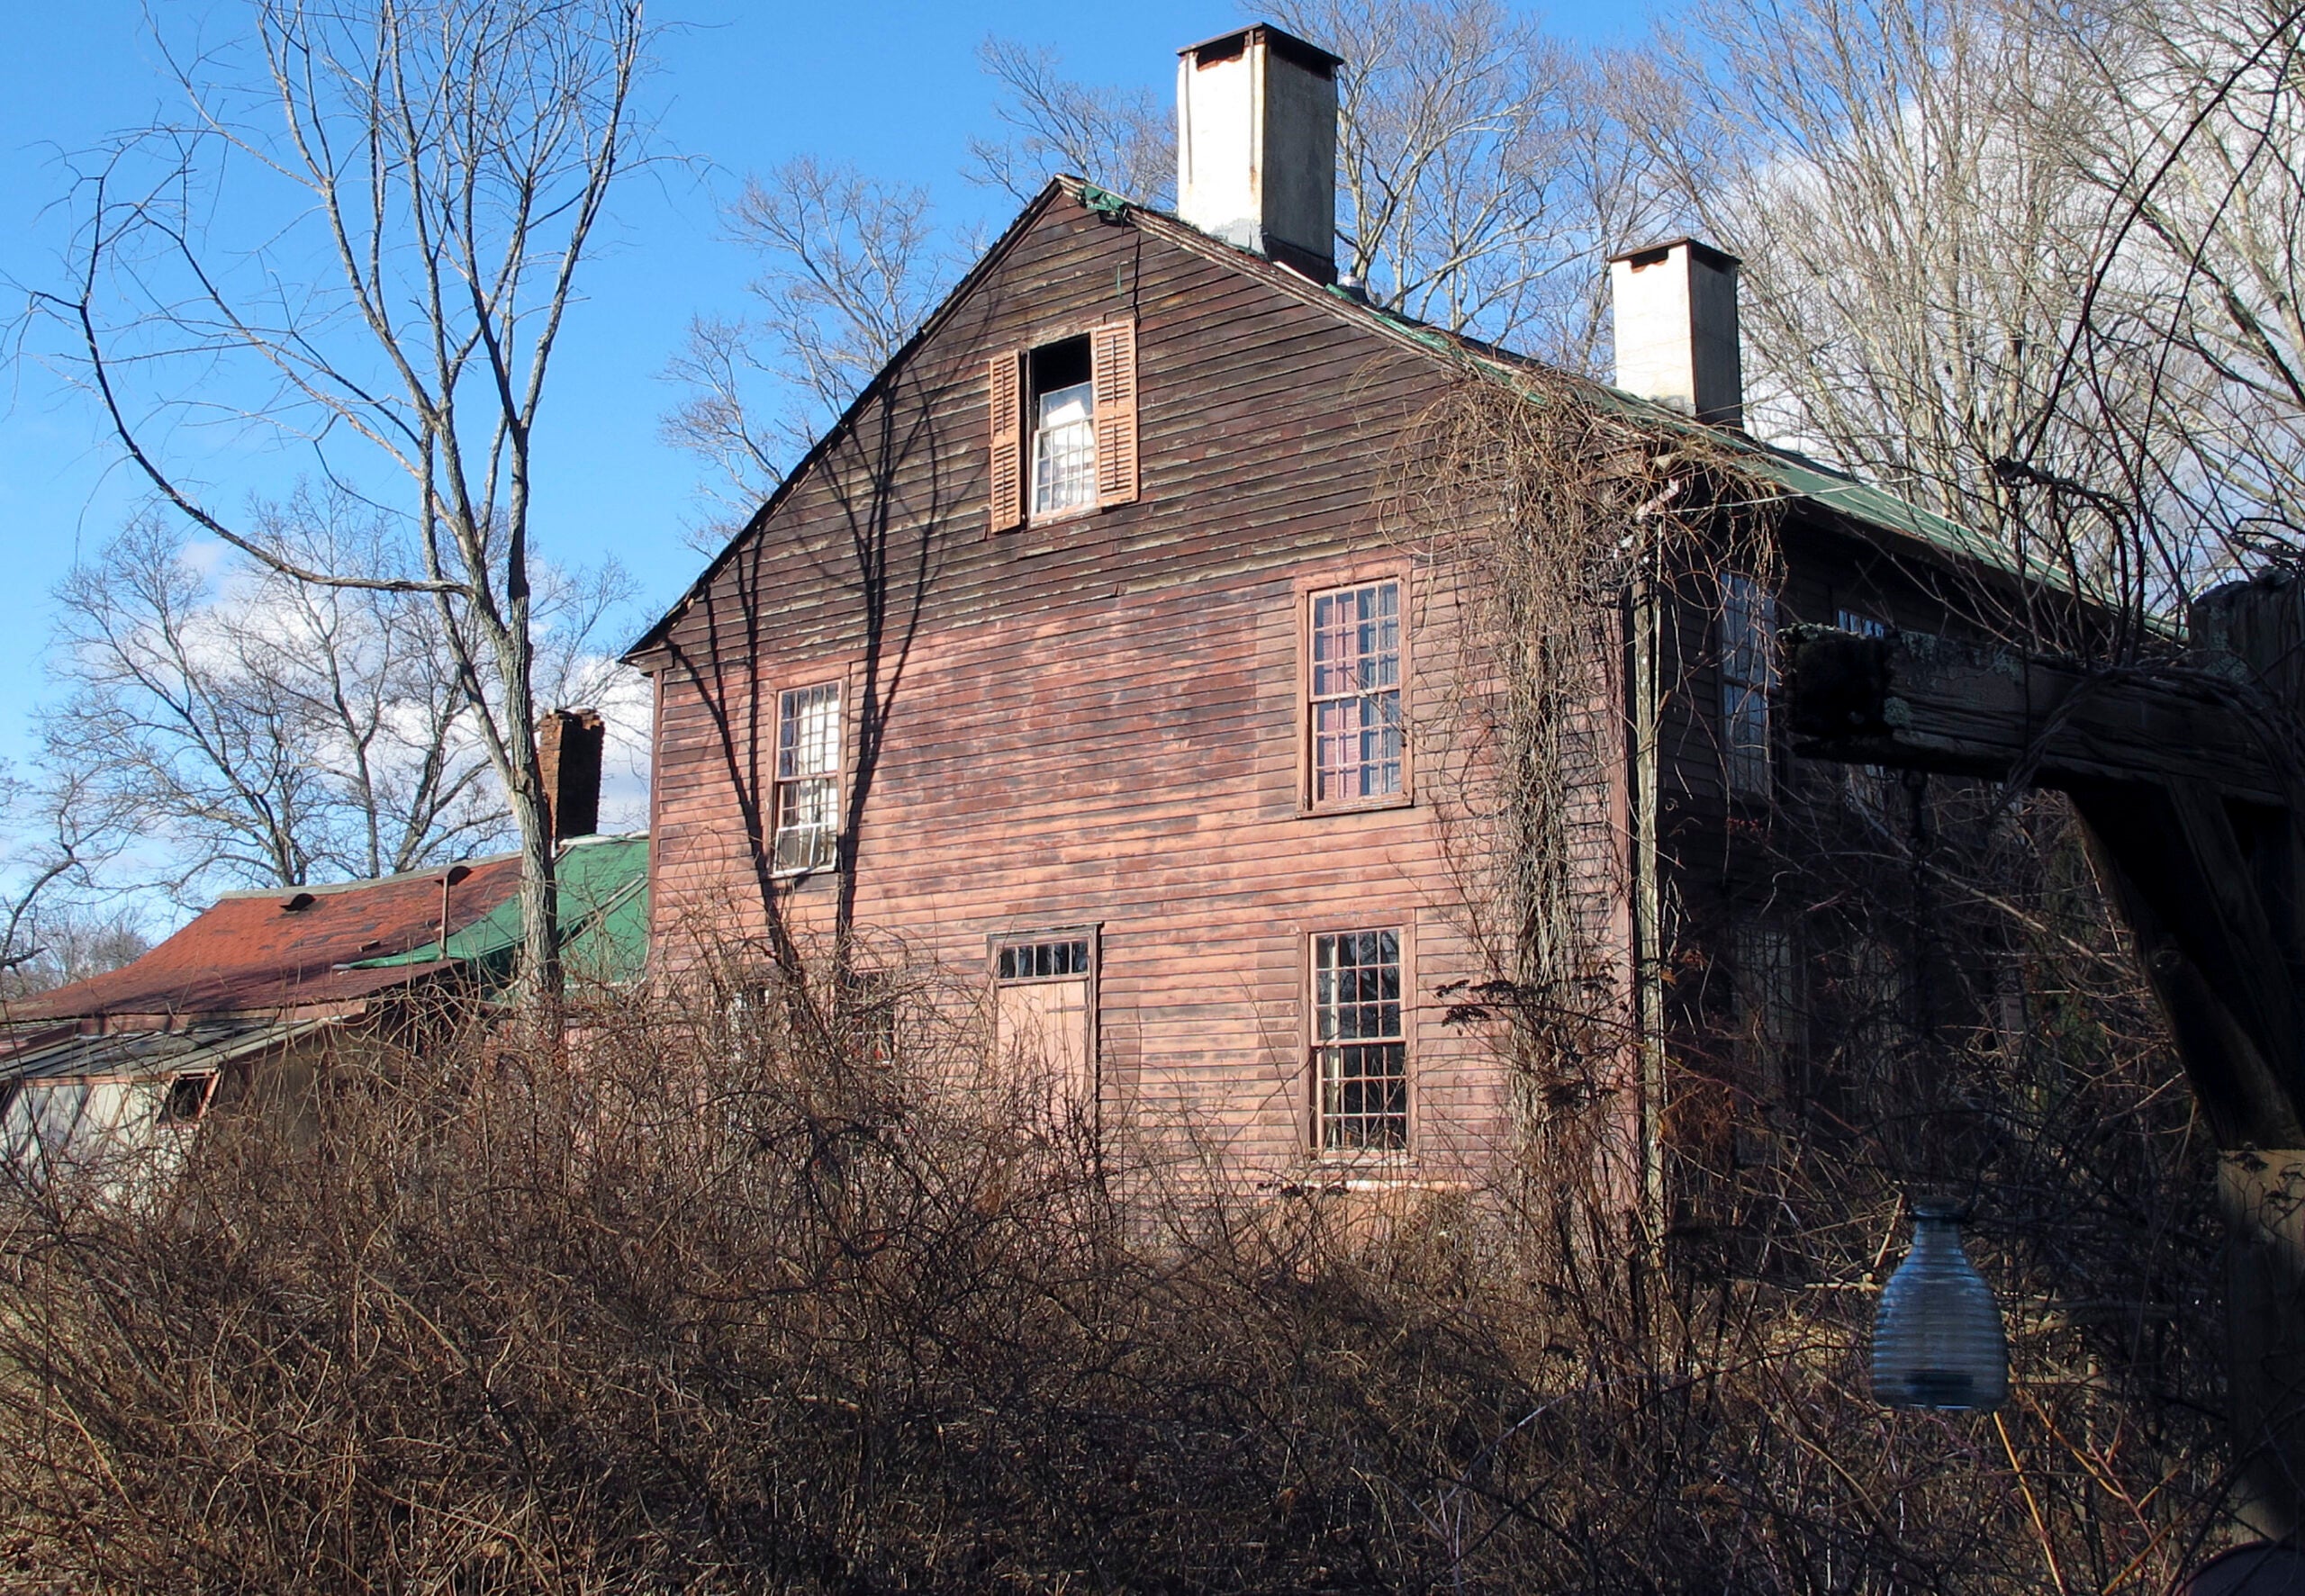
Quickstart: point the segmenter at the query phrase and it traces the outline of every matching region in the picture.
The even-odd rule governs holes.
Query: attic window
[[[1095,393],[1089,338],[1082,336],[1033,350],[1030,356],[1032,515],[1035,518],[1089,507],[1096,500]]]
[[[315,895],[309,892],[298,892],[284,903],[284,912],[294,914],[309,909],[317,900]]]
[[[1028,520],[1053,519],[1088,510],[1133,502],[1138,496],[1135,322],[1121,320],[1095,326],[1084,333],[994,356],[989,364],[990,530],[1011,531]]]

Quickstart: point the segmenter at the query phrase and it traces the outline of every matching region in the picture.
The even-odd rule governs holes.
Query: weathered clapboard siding
[[[1107,1114],[1189,1134],[1245,1177],[1298,1178],[1314,1144],[1306,1040],[1308,937],[1317,931],[1398,924],[1412,942],[1412,1111],[1417,1175],[1477,1178],[1509,1134],[1504,1072],[1487,1035],[1442,1027],[1441,986],[1479,977],[1454,897],[1433,791],[1403,807],[1321,816],[1301,813],[1299,634],[1306,583],[1397,573],[1410,596],[1413,724],[1422,696],[1447,691],[1451,576],[1420,570],[1380,537],[1370,509],[1393,437],[1451,378],[1438,365],[1197,251],[1139,228],[1109,226],[1059,197],[1046,205],[854,419],[846,436],[729,555],[643,658],[658,677],[655,905],[667,958],[682,935],[759,933],[766,924],[746,810],[768,805],[776,691],[836,677],[847,682],[851,779],[861,742],[878,744],[854,839],[854,918],[965,984],[985,968],[989,937],[1034,927],[1101,926],[1099,1053]],[[1132,313],[1137,320],[1140,491],[1136,503],[989,536],[987,359]],[[802,929],[829,923],[836,888],[822,876],[780,892],[779,910]],[[859,577],[859,536],[881,563],[876,585]],[[880,712],[870,728],[856,724],[869,681]]]
[[[702,941],[759,937],[774,912],[803,936],[832,924],[839,889],[830,875],[773,885],[760,860],[772,795],[777,692],[836,679],[845,684],[854,922],[960,993],[982,990],[990,938],[1035,929],[1099,927],[1098,1054],[1107,1119],[1185,1132],[1247,1177],[1288,1181],[1315,1167],[1307,1044],[1308,938],[1317,931],[1399,925],[1411,942],[1414,1173],[1433,1179],[1481,1178],[1513,1136],[1512,1085],[1492,1032],[1442,1024],[1451,986],[1487,975],[1468,922],[1481,912],[1478,855],[1510,831],[1479,832],[1485,743],[1455,686],[1457,587],[1487,574],[1426,565],[1386,541],[1372,509],[1402,426],[1457,380],[1447,362],[1171,223],[1102,221],[1058,192],[1049,195],[639,655],[658,680],[655,899],[660,954],[673,968]],[[989,511],[990,361],[1125,316],[1135,320],[1138,493],[1134,502],[993,534]],[[1409,596],[1412,803],[1359,813],[1304,814],[1301,634],[1308,587],[1397,574]],[[1724,791],[1713,600],[1696,579],[1667,614],[1660,723],[1666,897],[1707,924],[1758,889],[1731,838],[1767,813]],[[1592,769],[1568,797],[1571,866],[1590,898],[1584,930],[1630,987],[1623,684],[1613,681],[1579,736]],[[1798,514],[1787,539],[1784,618],[1829,618],[1837,600],[1911,627],[1942,616],[1912,573]]]

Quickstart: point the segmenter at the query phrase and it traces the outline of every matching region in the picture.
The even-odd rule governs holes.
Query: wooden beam
[[[1820,627],[1787,628],[1784,704],[1797,753],[2060,788],[2073,797],[2100,882],[2129,929],[2223,1158],[2219,1189],[2228,1221],[2228,1393],[2239,1511],[2261,1534],[2283,1538],[2305,1527],[2305,807],[2263,726],[2237,707],[2250,694],[2264,717],[2305,724],[2305,582],[2278,574],[2216,590],[2195,605],[2188,621],[2194,645],[2183,672],[2114,672],[1911,635],[1874,639]]]
[[[2192,780],[2259,804],[2287,806],[2289,790],[2262,740],[2227,692],[2201,678],[2107,671],[1920,634],[1873,638],[1816,626],[1785,630],[1784,699],[1797,753],[1812,757],[1978,776],[2056,788],[2123,780]]]

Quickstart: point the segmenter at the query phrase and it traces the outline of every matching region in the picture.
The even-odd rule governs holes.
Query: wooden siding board
[[[846,670],[896,677],[857,845],[858,923],[899,933],[915,956],[965,978],[981,969],[986,933],[1019,927],[1103,922],[1100,1032],[1134,1119],[1178,1112],[1224,1130],[1238,1168],[1269,1177],[1306,1161],[1310,1092],[1301,1040],[1305,937],[1314,926],[1396,924],[1415,927],[1419,1140],[1433,1173],[1460,1172],[1505,1140],[1506,1086],[1485,1039],[1441,1027],[1436,986],[1478,974],[1474,951],[1450,919],[1442,840],[1433,806],[1307,817],[1297,813],[1297,578],[1386,547],[1370,512],[1392,433],[1450,380],[1434,365],[1177,247],[1055,212],[886,386],[886,393],[670,627],[662,657],[702,667],[661,669],[658,868],[664,927],[739,910],[758,931],[737,785],[766,773],[752,747],[739,746],[733,774],[718,719],[765,736],[754,690]],[[1137,319],[1139,499],[1053,526],[987,533],[987,363],[995,354],[1122,314]],[[854,561],[859,529],[886,557],[883,636],[911,638],[874,663]],[[821,925],[831,908],[829,884],[814,882],[786,898],[798,919]],[[1420,657],[1440,663],[1451,652],[1420,633]]]

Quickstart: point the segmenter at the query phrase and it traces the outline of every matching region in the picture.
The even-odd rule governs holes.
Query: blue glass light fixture
[[[1967,1258],[1959,1234],[1958,1209],[1948,1202],[1917,1202],[1912,1247],[1883,1291],[1874,1328],[1870,1371],[1875,1398],[1889,1407],[1984,1411],[2001,1404],[2007,1393],[2007,1346],[2002,1321],[1990,1287]]]

